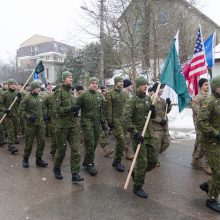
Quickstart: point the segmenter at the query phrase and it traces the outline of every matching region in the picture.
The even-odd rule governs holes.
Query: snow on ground
[[[192,114],[192,110],[190,108],[186,108],[180,113],[179,114],[178,106],[173,106],[171,111],[168,115],[169,121],[169,127],[171,138],[172,140],[183,139],[195,139],[195,130],[193,122]]]

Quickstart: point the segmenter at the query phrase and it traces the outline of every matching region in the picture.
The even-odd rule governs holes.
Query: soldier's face
[[[133,85],[129,85],[131,86],[127,87],[127,90],[132,93],[134,89],[133,90]]]
[[[17,84],[15,83],[11,84],[8,84],[9,89],[15,90],[17,88]]]
[[[209,84],[210,83],[206,82],[202,85],[201,89],[203,89],[201,90],[207,93],[209,90]]]
[[[98,82],[96,81],[92,81],[89,85],[89,89],[92,90],[96,91],[98,88]]]
[[[121,89],[123,89],[123,83],[124,85],[123,80],[119,81],[116,83],[116,88]]]
[[[72,85],[73,80],[72,76],[68,76],[64,81],[64,84],[68,85]]]
[[[160,88],[158,94],[160,96],[163,94],[164,88]]]
[[[215,92],[220,95],[220,87],[216,89],[215,88]]]
[[[146,83],[145,85],[141,85],[138,89],[139,93],[146,94],[148,86]]]
[[[8,89],[8,84],[4,84],[3,87],[4,89]]]
[[[40,88],[36,88],[32,90],[32,93],[39,94],[39,93],[41,89]]]

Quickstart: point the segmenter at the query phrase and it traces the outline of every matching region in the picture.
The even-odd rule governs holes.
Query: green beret
[[[98,82],[98,79],[95,77],[90,77],[88,82],[89,84],[94,81]]]
[[[211,90],[213,91],[218,88],[220,87],[220,75],[218,76],[213,78],[210,82]]]
[[[142,76],[140,76],[136,78],[136,88],[139,88],[140,86],[148,84],[148,83],[147,79]]]
[[[119,81],[123,81],[124,80],[122,76],[118,76],[114,78],[114,84],[116,85]]]
[[[2,81],[4,82],[1,84],[5,85],[9,83],[7,81]]]
[[[40,88],[40,83],[39,83],[36,81],[32,81],[30,85],[30,90],[32,90],[36,88]]]
[[[72,73],[68,71],[64,71],[62,74],[62,80],[64,81],[68,76],[72,76]]]
[[[6,82],[9,84],[17,84],[17,83],[14,79],[10,79]]]

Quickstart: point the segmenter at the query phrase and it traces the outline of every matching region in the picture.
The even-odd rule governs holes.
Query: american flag
[[[207,73],[207,66],[206,59],[205,55],[204,44],[202,36],[201,28],[199,28],[195,47],[193,56],[189,63],[187,63],[185,67],[183,69],[183,73],[185,77],[188,82],[188,88],[189,92],[191,95],[193,97],[198,94],[198,78],[199,76],[204,74]]]

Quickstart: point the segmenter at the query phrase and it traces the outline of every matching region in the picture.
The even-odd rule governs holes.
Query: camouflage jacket
[[[113,89],[112,91],[107,93],[106,98],[106,119],[108,122],[109,123],[117,124],[118,123],[123,123],[123,118],[124,112],[127,96],[125,92],[121,90]]]
[[[94,125],[96,126],[101,124],[99,123],[103,123],[105,122],[104,111],[104,100],[102,96],[97,92],[92,90],[88,90],[80,95],[77,99],[76,103],[81,109],[81,125]]]
[[[10,90],[10,89],[3,92],[3,96],[4,108],[7,109],[8,109],[14,100],[17,95],[17,91],[13,90]],[[19,117],[18,110],[19,105],[21,101],[21,100],[22,99],[18,98],[12,107],[9,114],[7,114],[7,117]]]
[[[73,127],[77,126],[76,121],[76,117],[74,117],[72,110],[71,112],[71,107],[75,106],[75,102],[76,102],[74,97],[70,90],[70,87],[64,84],[58,89],[57,89],[54,95],[55,97],[55,101],[54,106],[56,117],[56,127],[59,128],[64,128]]]
[[[215,136],[218,134],[220,134],[220,96],[216,94],[208,96],[208,97],[202,104],[200,109],[196,120],[196,124],[201,132],[202,133],[202,137],[201,137],[204,142],[209,142],[211,143],[216,142]]]
[[[45,112],[45,108],[43,104],[43,98],[40,96],[34,93],[30,93],[30,94],[25,96],[23,100],[21,102],[19,108],[20,115],[25,119],[27,127],[28,126],[39,125],[43,125],[44,123],[43,119],[43,115]],[[33,123],[27,118],[31,116],[35,116],[36,117],[36,121]]]
[[[43,99],[46,110],[46,114],[51,118],[51,122],[54,123],[55,123],[55,115],[56,117],[55,110],[55,95],[52,93],[48,93],[44,95]]]
[[[127,130],[131,132],[132,134],[133,135],[137,133],[138,132],[142,133],[146,120],[147,116],[149,112],[149,107],[151,106],[152,102],[150,97],[146,95],[139,96],[137,95],[129,99],[129,100],[126,104],[124,116],[124,118],[126,122],[126,126]],[[150,120],[147,129],[145,133],[145,137],[152,137],[152,131],[151,122]],[[152,114],[151,117],[153,120],[156,116],[156,114]]]

